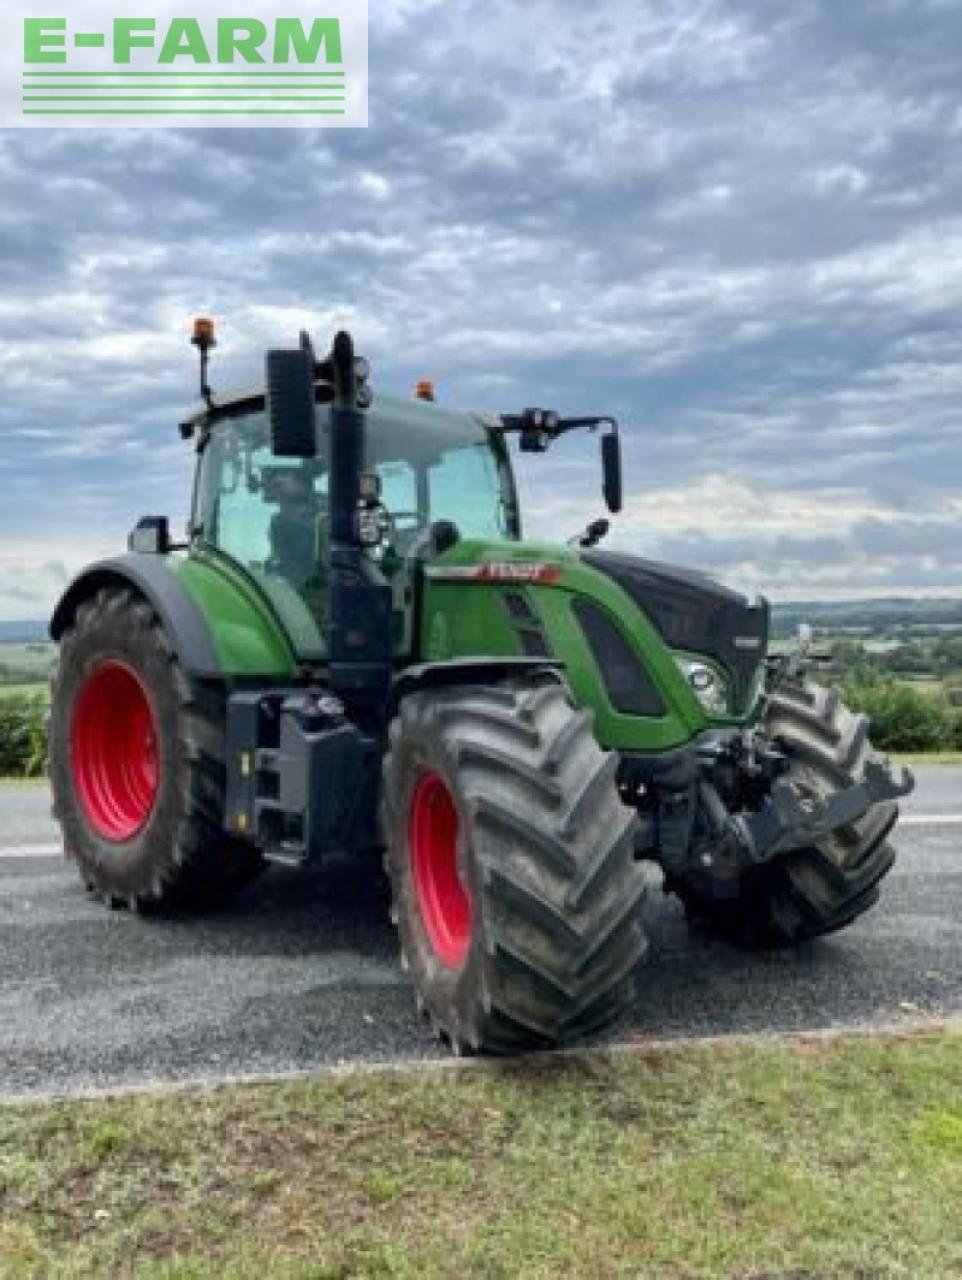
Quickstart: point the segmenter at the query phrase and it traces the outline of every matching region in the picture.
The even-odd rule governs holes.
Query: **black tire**
[[[390,728],[390,744],[384,766],[383,817],[387,846],[385,858],[404,965],[413,981],[418,1006],[438,1034],[457,1050],[504,1052],[550,1047],[581,1037],[610,1022],[633,997],[636,968],[647,948],[638,913],[644,882],[633,848],[637,816],[622,804],[615,784],[616,756],[602,753],[593,736],[591,713],[574,709],[563,686],[552,675],[505,685],[424,691],[405,697]],[[419,793],[440,778],[457,815],[451,857],[470,910],[460,957],[444,961],[429,934],[414,867],[414,851],[422,840],[412,832],[412,811],[420,813]]]
[[[756,871],[746,872],[734,899],[715,903],[682,885],[676,886],[690,915],[708,920],[733,940],[749,946],[792,945],[844,928],[877,902],[880,883],[894,862],[895,852],[887,838],[898,817],[898,807],[893,801],[876,804],[859,821],[835,830],[811,846],[791,852]],[[860,781],[867,761],[873,758],[867,716],[854,713],[842,703],[838,690],[806,680],[783,686],[771,699],[762,728],[791,758],[789,777],[815,798]]]
[[[76,863],[86,887],[110,905],[146,909],[210,906],[249,881],[264,865],[257,851],[223,832],[225,781],[225,693],[221,687],[191,682],[183,671],[151,606],[130,589],[105,587],[79,605],[74,620],[61,637],[59,660],[52,679],[49,754],[55,816],[62,827],[65,851]],[[145,814],[136,832],[131,821],[105,834],[103,816],[93,811],[82,793],[80,754],[84,738],[78,726],[80,701],[106,670],[125,672],[146,697],[152,720],[151,760],[155,778],[150,797],[141,797]],[[108,757],[107,768],[115,772],[117,763]],[[114,727],[123,734],[122,718]]]

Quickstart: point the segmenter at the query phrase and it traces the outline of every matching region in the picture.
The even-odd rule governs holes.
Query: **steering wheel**
[[[422,517],[420,513],[416,511],[403,510],[393,511],[384,508],[387,526],[387,539],[400,555],[404,555],[411,543],[415,540],[423,527]],[[401,522],[406,522],[406,527],[402,529],[399,526]]]
[[[420,528],[422,520],[421,514],[416,511],[403,510],[393,511],[385,508],[391,520],[392,524],[396,527],[399,521],[406,520],[410,520]]]

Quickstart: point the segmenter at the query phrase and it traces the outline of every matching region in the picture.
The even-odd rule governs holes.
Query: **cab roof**
[[[377,429],[379,420],[389,420],[394,427],[402,426],[413,431],[422,430],[457,433],[470,424],[474,428],[499,429],[501,424],[498,416],[489,412],[455,409],[427,400],[375,392],[367,416],[373,428]],[[212,410],[204,403],[198,404],[181,425],[182,434],[186,437],[193,435],[196,429],[221,417],[264,408],[266,399],[263,385],[253,385],[215,396]],[[325,384],[315,383],[316,388]]]

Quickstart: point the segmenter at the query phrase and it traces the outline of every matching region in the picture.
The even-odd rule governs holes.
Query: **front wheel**
[[[635,969],[647,949],[638,914],[644,879],[632,852],[636,816],[621,803],[615,784],[616,757],[603,753],[592,736],[590,712],[575,710],[558,680],[550,676],[508,685],[424,691],[406,697],[390,729],[390,746],[384,768],[385,865],[390,879],[403,962],[410,972],[419,1005],[437,1033],[457,1048],[501,1052],[550,1047],[586,1034],[611,1021],[633,997]]]

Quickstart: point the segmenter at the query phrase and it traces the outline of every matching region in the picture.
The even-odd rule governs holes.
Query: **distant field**
[[[18,666],[46,668],[55,656],[55,646],[51,643],[33,643],[29,644],[0,642],[0,666],[14,665]]]
[[[0,698],[9,697],[19,694],[45,693],[50,670],[55,658],[56,651],[54,645],[47,643],[0,643]]]
[[[49,692],[49,687],[46,678],[34,682],[0,685],[0,700],[22,695],[42,695],[46,700]]]
[[[945,692],[945,686],[942,680],[935,676],[905,674],[897,677],[899,683],[906,685],[921,693],[937,697],[943,696]]]
[[[896,677],[899,683],[911,688],[921,694],[938,699],[950,699],[958,696],[956,692],[962,688],[962,677],[954,672],[951,676],[940,678],[936,676],[903,674]]]

